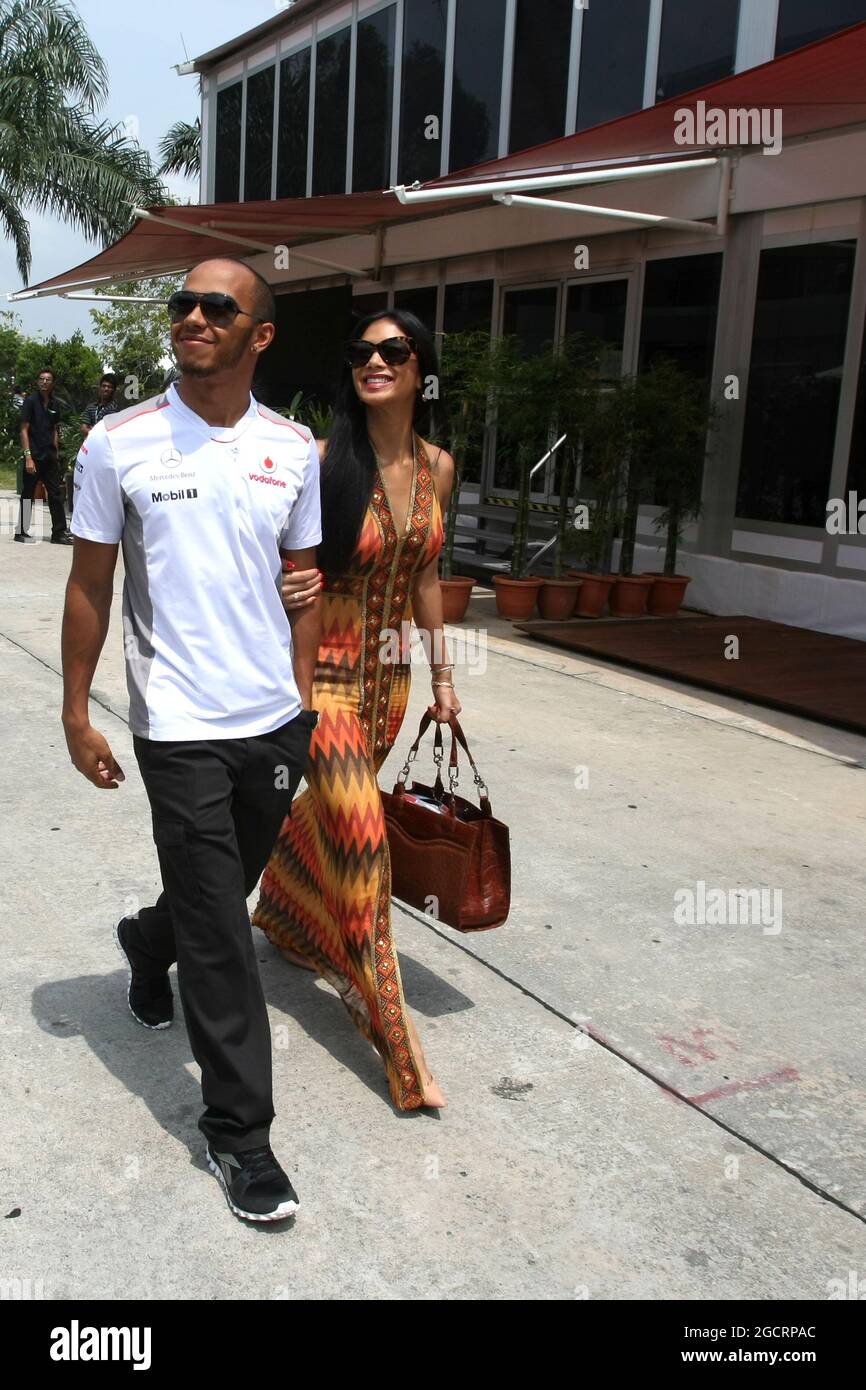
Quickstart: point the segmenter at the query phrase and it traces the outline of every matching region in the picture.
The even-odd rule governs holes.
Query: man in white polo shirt
[[[250,391],[256,361],[274,338],[275,301],[267,283],[242,261],[215,258],[198,265],[169,302],[172,343],[183,377],[164,394],[102,420],[90,432],[75,463],[74,553],[63,622],[64,726],[72,763],[97,787],[114,790],[125,778],[106,740],[89,722],[88,694],[107,630],[118,544],[124,553],[123,630],[134,750],[150,803],[164,890],[155,905],[119,922],[115,935],[130,968],[129,1007],[147,1028],[168,1028],[173,1011],[168,969],[177,960],[179,988],[193,1054],[201,1067],[207,1160],[237,1216],[276,1221],[296,1211],[298,1199],[267,1140],[273,1113],[269,1025],[246,908],[301,779],[318,715],[310,708],[321,621],[315,603],[287,616],[281,597],[282,555],[301,569],[313,568],[321,533],[318,453],[311,433],[258,404]]]

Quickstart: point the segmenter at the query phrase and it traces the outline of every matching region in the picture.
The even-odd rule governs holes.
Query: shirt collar
[[[233,427],[212,426],[184,403],[180,396],[175,383],[171,382],[166,395],[170,405],[179,415],[209,438],[219,443],[231,443],[240,437],[257,417],[257,402],[251,393],[248,408]]]

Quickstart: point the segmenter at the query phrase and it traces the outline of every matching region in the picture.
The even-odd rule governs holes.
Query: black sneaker
[[[173,995],[167,973],[159,978],[149,977],[136,968],[136,952],[128,946],[127,918],[121,918],[114,928],[115,944],[128,965],[128,1005],[133,1017],[141,1024],[150,1029],[166,1029],[171,1025],[173,1018]]]
[[[280,1221],[294,1214],[299,1206],[299,1199],[287,1176],[278,1163],[269,1145],[241,1152],[219,1151],[208,1142],[206,1153],[208,1165],[222,1186],[230,1209],[238,1217],[254,1221]]]

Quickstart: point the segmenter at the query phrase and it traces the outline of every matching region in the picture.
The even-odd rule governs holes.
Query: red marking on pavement
[[[696,1063],[693,1058],[678,1053],[675,1048],[681,1049],[683,1053],[691,1052],[705,1060],[718,1060],[718,1054],[710,1049],[704,1039],[713,1036],[711,1029],[695,1028],[692,1032],[690,1038],[677,1038],[670,1035],[661,1035],[658,1040],[669,1054],[684,1065],[695,1067]],[[734,1042],[722,1039],[721,1042],[735,1051],[740,1050]]]
[[[702,1094],[686,1097],[693,1104],[700,1105],[738,1093],[749,1090],[758,1089],[786,1082],[798,1081],[801,1079],[796,1069],[791,1066],[780,1071],[769,1073],[756,1079],[729,1083]]]

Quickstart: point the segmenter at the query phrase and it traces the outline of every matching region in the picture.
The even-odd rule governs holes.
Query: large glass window
[[[498,151],[506,7],[502,0],[457,0],[457,6],[449,167],[452,171],[468,167],[495,157]]]
[[[578,100],[577,129],[583,129],[641,109],[643,102],[650,0],[618,0],[618,4],[602,3],[589,6],[583,13]]]
[[[849,461],[849,470],[846,489],[857,492],[859,497],[866,497],[866,328],[864,331],[861,352],[856,403]]]
[[[565,331],[566,337],[580,333],[585,339],[604,343],[601,365],[601,374],[604,379],[616,379],[622,376],[623,351],[628,287],[626,278],[572,285],[567,293]]]
[[[348,123],[350,56],[351,48],[351,28],[347,27],[317,43],[316,54],[313,184],[312,191],[314,196],[344,192],[345,188]]]
[[[722,267],[722,253],[712,253],[649,261],[646,266],[639,358],[639,366],[642,371],[659,358],[670,358],[685,370],[709,382],[712,373]]]
[[[277,151],[277,197],[303,197],[306,193],[311,52],[308,48],[286,57],[280,65],[279,125]]]
[[[574,9],[573,0],[519,0],[516,21],[509,148],[514,152],[564,135],[565,126],[572,20]]]
[[[711,4],[698,0],[664,0],[660,45],[656,96],[658,100],[669,98],[730,75],[734,69],[739,9],[739,0],[712,0]]]
[[[643,371],[660,359],[672,360],[684,371],[704,382],[709,390],[713,367],[723,257],[720,252],[650,261],[646,264],[643,308],[639,349],[639,370]],[[665,501],[653,482],[648,482],[642,496],[644,502],[663,506]]]
[[[556,337],[557,286],[544,286],[510,291],[505,294],[503,320],[503,335],[513,335],[517,338],[522,354],[529,357],[541,352],[552,344]],[[519,473],[516,444],[500,426],[496,433],[494,486],[506,489],[517,489],[519,482]],[[546,434],[540,434],[537,442],[538,458],[544,453],[547,442]],[[533,490],[538,486],[537,478]]]
[[[447,350],[448,336],[466,331],[482,330],[489,334],[491,329],[494,289],[494,280],[484,280],[446,286],[444,291],[443,324],[444,337],[443,352]],[[481,481],[484,450],[484,431],[480,430],[478,434],[466,442],[462,464],[462,481],[476,483]],[[460,410],[459,389],[456,393],[457,399],[451,401],[451,410]]]
[[[247,81],[246,136],[244,176],[244,197],[245,201],[270,199],[273,161],[273,135],[275,80],[275,67],[270,67],[250,76]]]
[[[837,31],[866,19],[866,0],[823,0],[817,5],[814,0],[780,0],[777,30],[776,52],[777,56],[817,40]]]
[[[404,9],[403,63],[401,91],[399,182],[428,181],[439,175],[441,160],[441,130],[444,101],[445,52],[447,19],[447,0],[410,0]]]
[[[428,286],[416,288],[397,290],[394,296],[394,308],[406,310],[416,315],[427,327],[431,333],[435,330],[438,298],[438,286]]]
[[[354,191],[380,190],[390,186],[391,144],[396,6],[392,5],[359,22],[357,34],[357,68],[354,131],[353,186]]]
[[[239,197],[241,140],[242,85],[240,81],[218,91],[216,103],[216,146],[214,196],[215,202],[237,202]]]
[[[446,286],[443,313],[443,330],[446,335],[465,331],[480,330],[490,331],[492,314],[494,283],[491,279]]]
[[[835,438],[855,251],[854,240],[764,250],[761,256],[736,514],[749,519],[824,527]]]

